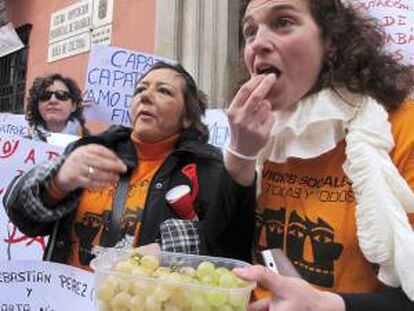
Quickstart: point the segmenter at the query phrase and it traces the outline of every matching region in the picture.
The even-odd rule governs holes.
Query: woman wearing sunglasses
[[[36,78],[29,92],[28,104],[27,107],[26,118],[29,123],[31,129],[30,138],[47,141],[48,132],[61,133],[82,136],[89,133],[85,126],[85,122],[82,115],[82,101],[81,90],[73,79],[57,74],[53,74],[45,77]]]

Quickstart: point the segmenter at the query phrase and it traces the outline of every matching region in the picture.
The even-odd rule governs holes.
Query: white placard
[[[5,25],[1,27],[0,28],[0,57],[7,55],[16,51],[19,50],[24,47],[24,45],[17,34],[12,24],[10,22]]]
[[[222,109],[207,109],[206,116],[203,121],[208,125],[210,137],[209,139],[209,143],[222,149],[230,134],[230,130],[227,117],[225,111]]]
[[[356,9],[378,19],[383,27],[386,34],[385,43],[387,47],[398,61],[407,64],[414,64],[414,0],[408,0],[383,1],[379,0],[348,0]]]
[[[29,133],[29,127],[27,122],[25,119],[25,115],[21,115],[6,113],[0,113],[0,136],[7,135],[18,137],[28,137]]]
[[[84,33],[49,45],[48,54],[48,62],[56,61],[61,59],[89,51],[90,47],[90,32]]]
[[[55,12],[51,14],[49,36],[49,42],[51,43],[72,37],[80,34],[85,32],[89,32],[92,26],[92,0],[83,0],[75,3],[69,6]]]
[[[17,137],[13,135],[4,134],[0,136],[0,177],[0,215],[0,260],[10,259],[14,260],[19,259],[41,259],[46,245],[46,239],[42,237],[29,237],[21,233],[9,220],[3,206],[3,196],[9,184],[15,176],[20,175],[29,170],[35,165],[47,160],[55,157],[62,153],[64,149],[43,142]]]
[[[122,48],[97,44],[92,46],[89,56],[89,60],[86,81],[86,89],[84,93],[84,98],[85,104],[84,115],[87,120],[105,122],[109,124],[117,124],[130,125],[130,117],[129,110],[135,86],[140,77],[148,71],[157,61],[162,60],[171,63],[174,61],[151,54],[126,49]]]
[[[94,301],[93,273],[66,265],[56,263],[37,261],[0,261],[0,311],[71,311],[78,310],[91,311],[95,310]]]

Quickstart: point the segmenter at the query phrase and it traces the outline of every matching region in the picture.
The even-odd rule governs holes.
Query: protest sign
[[[223,109],[209,109],[206,111],[206,115],[203,121],[207,124],[209,131],[210,136],[209,139],[209,143],[219,148],[223,148],[226,141],[230,134],[230,130],[228,122],[227,117]]]
[[[93,273],[66,265],[56,263],[37,261],[0,261],[0,311],[61,311],[84,310],[95,310],[94,305]]]
[[[0,180],[0,260],[9,259],[41,259],[45,246],[45,239],[42,237],[29,237],[19,232],[15,226],[11,224],[4,210],[2,200],[7,187],[14,177],[20,175],[29,170],[35,165],[40,163],[45,160],[51,159],[61,154],[62,148],[41,142],[22,138],[17,136],[6,134],[0,135],[0,176],[3,176]]]
[[[365,13],[378,19],[383,27],[386,34],[385,39],[385,43],[387,47],[398,61],[407,64],[414,64],[414,1],[410,0],[394,0],[390,1],[378,0],[348,0],[352,5],[354,7],[363,13]]]
[[[7,135],[18,137],[27,137],[29,134],[29,127],[24,115],[11,114],[7,113],[0,113],[0,136]]]
[[[160,60],[168,62],[173,62],[167,59],[150,54],[109,46],[102,45],[93,45],[90,52],[89,60],[86,79],[86,89],[84,93],[84,99],[87,105],[84,110],[85,118],[89,120],[105,122],[109,124],[118,124],[129,125],[131,120],[129,109],[133,95],[134,87],[141,76],[147,72],[153,64]]]

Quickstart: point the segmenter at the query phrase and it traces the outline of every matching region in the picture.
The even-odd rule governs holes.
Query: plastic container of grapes
[[[209,262],[214,264],[215,269],[213,273],[208,273],[203,278],[203,283],[185,276],[180,273],[178,279],[176,273],[170,272],[160,277],[155,277],[129,272],[120,272],[115,270],[116,265],[127,260],[130,252],[115,249],[110,249],[92,260],[90,265],[94,271],[95,298],[96,310],[103,311],[159,311],[163,310],[174,311],[242,311],[246,310],[252,290],[256,287],[255,283],[240,282],[236,279],[233,285],[231,277],[226,284],[218,284],[218,280],[224,279],[219,275],[238,267],[246,267],[251,265],[242,261],[224,258],[184,254],[180,253],[162,252],[155,254],[145,250],[143,254],[155,255],[159,260],[159,267],[175,267],[175,271],[183,271],[195,269],[203,262]]]

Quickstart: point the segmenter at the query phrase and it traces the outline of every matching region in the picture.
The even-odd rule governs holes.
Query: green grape
[[[143,280],[139,280],[137,281],[133,281],[133,282],[130,287],[130,292],[135,295],[146,295],[152,290],[152,286],[146,282],[141,281]]]
[[[115,269],[115,271],[120,272],[127,273],[131,273],[135,267],[136,266],[132,261],[128,260],[126,261],[122,261],[116,264]]]
[[[214,276],[218,279],[224,274],[231,273],[231,271],[225,267],[221,267],[217,268],[214,272]]]
[[[225,306],[221,306],[219,310],[222,311],[234,311],[232,307],[228,305],[223,305]]]
[[[207,275],[203,276],[200,280],[201,284],[214,287],[216,284],[215,278],[211,275]]]
[[[144,311],[145,309],[145,297],[142,295],[134,295],[130,301],[129,304],[129,310],[132,311]]]
[[[145,309],[147,311],[160,311],[162,308],[162,304],[158,301],[157,300],[154,296],[151,295],[146,298]]]
[[[130,301],[132,297],[128,293],[124,292],[119,292],[119,293],[115,295],[115,297],[111,300],[110,304],[113,309],[127,309],[128,311],[129,305],[129,301]]]
[[[100,303],[99,306],[99,310],[102,311],[112,311],[112,308],[109,303]]]
[[[210,311],[211,309],[210,305],[201,297],[203,296],[195,296],[192,301],[191,304],[191,311]]]
[[[166,287],[161,286],[157,286],[154,290],[152,294],[154,296],[156,300],[162,303],[169,299],[172,293],[172,291]]]
[[[206,295],[206,299],[208,303],[212,306],[216,307],[220,307],[226,304],[228,296],[226,292],[222,290],[209,290]]]
[[[167,267],[161,267],[163,266],[159,267],[153,272],[152,276],[156,278],[161,277],[167,275],[169,275],[171,273],[171,269]]]
[[[215,270],[215,267],[213,263],[206,261],[204,261],[198,266],[197,271],[197,277],[201,280],[204,276],[213,274]]]
[[[96,292],[96,296],[99,300],[108,302],[113,298],[117,291],[118,285],[118,283],[116,279],[112,277],[109,277],[98,287]]]
[[[218,284],[221,288],[233,288],[237,287],[237,285],[233,275],[229,272],[223,274],[219,277]]]
[[[188,289],[181,287],[182,288],[177,288],[177,289],[171,296],[169,302],[174,305],[181,310],[186,310],[191,308],[191,302],[193,298],[190,291]],[[164,308],[168,311],[170,309]]]
[[[188,276],[193,278],[197,276],[197,271],[193,267],[189,266],[185,267],[181,267],[178,269],[178,273],[182,275]]]
[[[184,309],[179,307],[173,303],[169,302],[168,302],[163,305],[163,310],[174,311],[181,311]]]
[[[144,267],[140,266],[135,266],[137,267],[134,267],[132,271],[131,270],[132,275],[136,276],[140,276],[147,277],[151,276],[152,273],[151,270],[148,269]]]
[[[236,307],[240,307],[244,306],[247,302],[248,296],[243,292],[233,291],[235,292],[230,292],[228,295],[228,301],[231,306]]]
[[[159,261],[157,257],[153,255],[144,255],[141,259],[140,263],[142,267],[146,268],[151,271],[155,271],[159,266]]]

